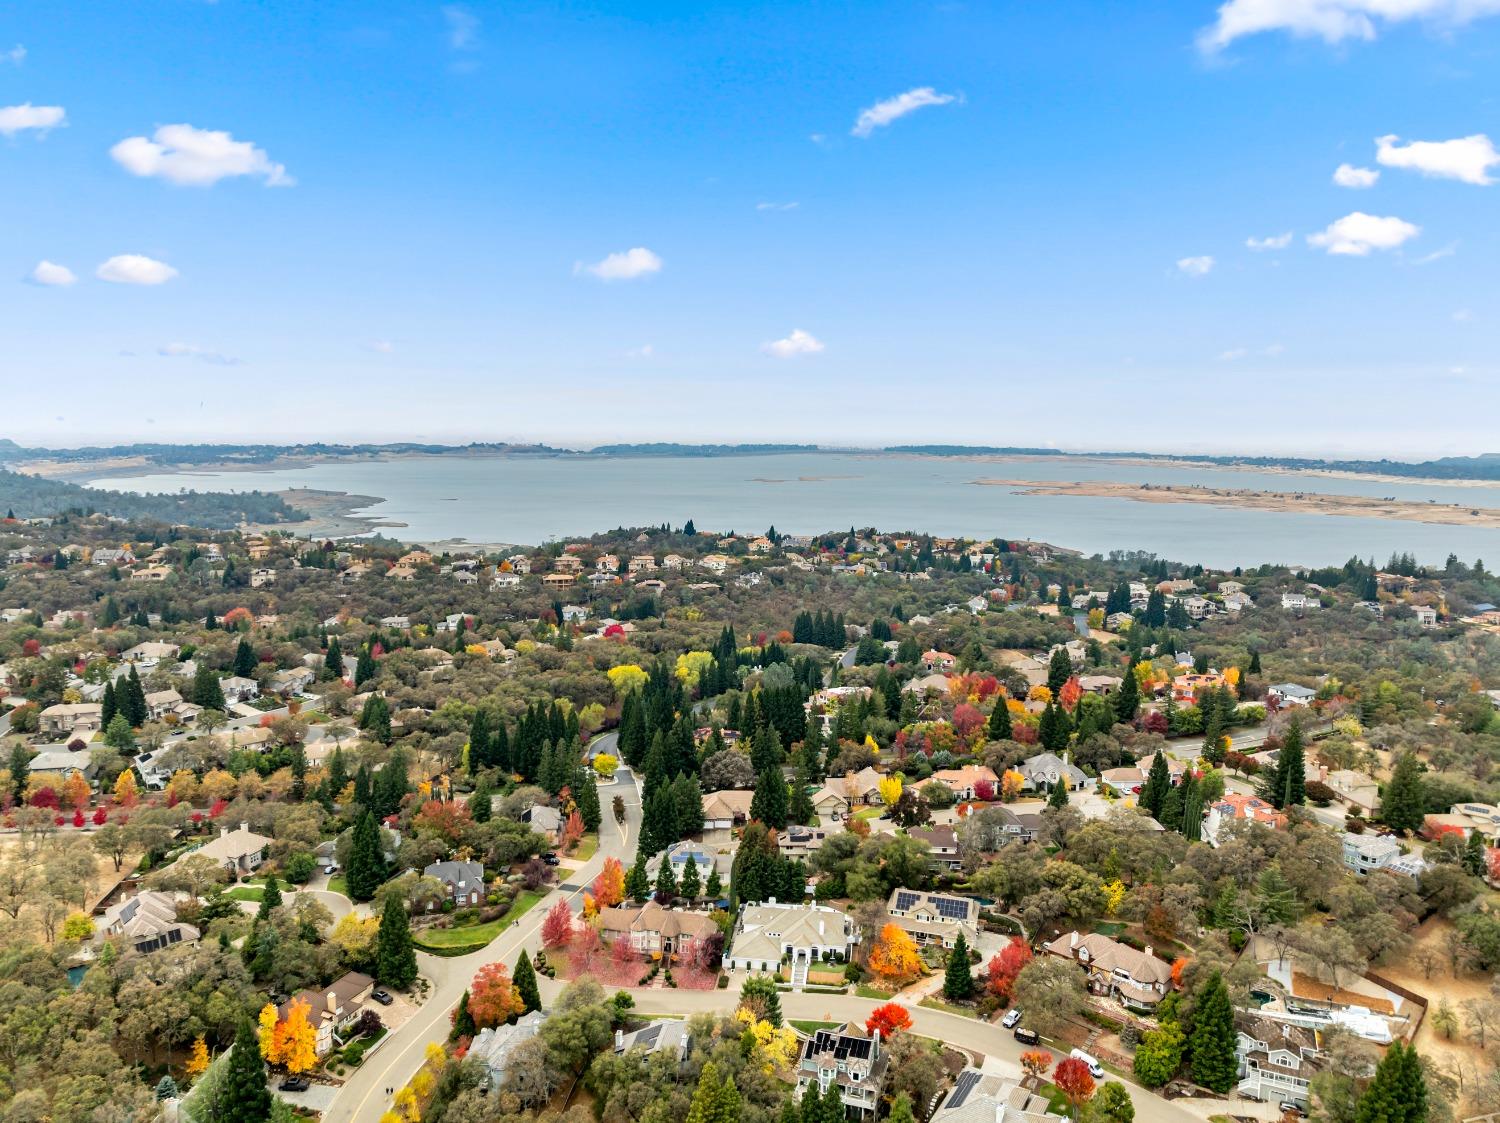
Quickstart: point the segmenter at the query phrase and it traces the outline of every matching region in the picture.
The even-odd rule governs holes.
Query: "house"
[[[778,849],[782,856],[791,859],[809,857],[823,846],[824,842],[831,832],[820,827],[811,827],[792,824],[778,834]]]
[[[870,1032],[851,1021],[841,1027],[819,1029],[803,1044],[797,1072],[799,1095],[815,1081],[823,1097],[836,1085],[847,1114],[852,1111],[858,1120],[874,1120],[878,1114],[881,1094],[889,1062],[882,1053],[880,1031]]]
[[[599,910],[601,936],[610,943],[621,938],[628,939],[633,950],[644,955],[659,953],[665,955],[678,954],[696,942],[708,939],[719,931],[716,922],[706,913],[667,909],[653,901],[640,906],[623,905]]]
[[[848,816],[851,808],[850,800],[845,791],[842,781],[828,781],[812,797],[813,806],[821,818],[834,822],[839,822]]]
[[[1069,790],[1086,790],[1092,787],[1092,780],[1079,768],[1071,764],[1067,754],[1060,757],[1055,753],[1043,752],[1025,760],[1017,768],[1024,780],[1023,789],[1039,791],[1052,789],[1060,777],[1065,778],[1066,785]]]
[[[320,1057],[325,1055],[343,1043],[343,1036],[358,1018],[373,991],[374,981],[370,976],[355,972],[348,972],[326,988],[300,990],[278,1009],[284,1019],[292,1002],[299,1000],[306,1002],[309,1008],[308,1018],[315,1028],[315,1050]]]
[[[640,1050],[648,1054],[663,1053],[673,1058],[678,1067],[684,1065],[691,1049],[692,1037],[687,1020],[679,1018],[668,1018],[649,1022],[646,1026],[628,1033],[617,1028],[614,1035],[614,1053],[619,1054]]]
[[[930,780],[945,785],[959,802],[968,802],[980,798],[978,791],[982,789],[989,793],[982,798],[992,799],[999,788],[999,779],[991,768],[981,765],[968,765],[961,768],[935,771]],[[996,704],[1004,704],[1003,700]]]
[[[1239,1082],[1236,1090],[1243,1096],[1263,1102],[1294,1102],[1305,1111],[1309,1101],[1309,1086],[1311,1079],[1323,1066],[1313,1029],[1236,1009],[1234,1013]]]
[[[1273,829],[1282,829],[1287,821],[1286,816],[1270,805],[1257,797],[1231,792],[1227,792],[1209,808],[1202,827],[1202,839],[1214,847],[1218,845],[1220,831],[1224,824],[1235,819],[1245,819],[1262,823]]]
[[[671,864],[675,882],[680,885],[689,862],[697,868],[700,886],[706,886],[709,877],[716,869],[723,884],[727,885],[731,874],[732,847],[727,851],[721,851],[690,841],[679,841],[668,846],[663,853]],[[659,873],[663,854],[658,854],[647,861],[647,873],[653,885]]]
[[[257,699],[260,695],[259,685],[255,679],[243,676],[229,676],[220,680],[220,688],[224,695],[226,703],[230,705],[247,703]]]
[[[1327,785],[1347,807],[1367,816],[1375,815],[1380,806],[1379,785],[1371,776],[1352,770],[1342,769],[1328,772],[1324,780]]]
[[[157,791],[163,790],[171,778],[172,772],[162,764],[162,758],[171,750],[164,748],[142,754],[136,758],[134,763],[136,771],[140,774],[143,784],[148,790]]]
[[[316,678],[316,673],[312,668],[301,667],[277,671],[270,676],[269,686],[273,693],[285,698],[302,693]]]
[[[96,777],[98,768],[91,751],[87,749],[71,750],[65,747],[44,747],[29,761],[29,772],[31,777],[52,772],[64,778],[76,771],[92,784]]]
[[[179,692],[173,689],[150,692],[144,695],[149,717],[153,720],[159,721],[178,707],[182,705],[184,700]]]
[[[702,798],[704,831],[728,831],[744,825],[748,820],[753,791],[727,790],[705,794]]]
[[[1346,866],[1360,875],[1376,870],[1389,868],[1401,855],[1401,847],[1395,839],[1373,834],[1357,834],[1345,832],[1343,836],[1343,858]]]
[[[509,588],[518,587],[521,582],[520,576],[514,572],[505,572],[497,572],[493,580],[493,586],[497,588]]]
[[[404,630],[411,627],[411,622],[409,617],[405,615],[393,615],[380,618],[380,623],[383,628]]]
[[[220,827],[220,835],[187,853],[212,859],[224,867],[230,875],[231,880],[237,880],[242,876],[252,873],[261,865],[265,858],[272,839],[251,831],[247,822],[242,822],[237,830],[231,831],[226,827]]]
[[[1196,704],[1200,694],[1217,690],[1225,686],[1226,682],[1222,675],[1217,673],[1191,673],[1178,676],[1171,680],[1170,687],[1173,700],[1180,704]]]
[[[559,809],[542,804],[534,804],[521,813],[521,821],[530,825],[532,830],[546,837],[550,844],[554,844],[561,836],[564,825],[564,819]]]
[[[455,861],[434,862],[423,869],[423,876],[435,878],[443,884],[448,898],[458,907],[478,906],[484,902],[486,894],[484,870],[480,863],[473,861]]]
[[[649,554],[631,556],[627,566],[629,574],[636,574],[654,571],[657,567],[654,556]]]
[[[1043,821],[1039,813],[1023,811],[1018,812],[1001,804],[987,809],[987,815],[1000,818],[1003,824],[1003,831],[1008,841],[1033,842],[1039,837],[1043,826]]]
[[[887,911],[892,921],[919,944],[940,943],[944,948],[953,949],[960,934],[973,949],[979,937],[979,902],[971,897],[943,893],[919,891],[899,887],[894,889],[887,903]]]
[[[1443,817],[1464,829],[1466,835],[1477,830],[1493,847],[1500,839],[1500,808],[1493,804],[1474,802],[1453,804],[1448,815]]]
[[[1047,953],[1081,963],[1087,971],[1089,988],[1092,993],[1114,997],[1129,1009],[1151,1013],[1166,993],[1171,981],[1171,966],[1152,955],[1149,946],[1141,952],[1109,937],[1094,933],[1084,935],[1074,930],[1043,946]]]
[[[1316,597],[1309,598],[1306,594],[1286,592],[1281,595],[1281,607],[1285,610],[1301,613],[1310,609],[1320,608],[1320,603]]]
[[[1222,600],[1224,608],[1232,614],[1237,614],[1245,609],[1253,606],[1253,601],[1248,595],[1242,592],[1234,592],[1223,595]]]
[[[164,582],[172,576],[173,572],[172,567],[165,565],[148,565],[132,572],[129,577],[132,582],[153,583],[159,583]]]
[[[1079,677],[1079,684],[1084,693],[1095,694],[1101,696],[1109,696],[1119,689],[1123,681],[1120,676],[1108,675],[1085,675]]]
[[[841,778],[830,778],[825,784],[825,789],[831,788],[842,794],[851,806],[856,805],[875,806],[884,804],[879,788],[882,777],[873,767],[868,766],[857,772],[847,773]],[[819,802],[815,795],[814,800],[815,805]]]
[[[540,1009],[520,1017],[515,1023],[486,1027],[473,1038],[466,1056],[474,1058],[485,1068],[479,1084],[482,1091],[501,1090],[505,1084],[508,1061],[511,1054],[518,1045],[537,1036],[547,1014]]]
[[[556,590],[568,588],[575,583],[576,578],[573,574],[564,572],[553,572],[545,574],[542,579],[545,588]]]
[[[951,654],[933,649],[929,649],[921,655],[921,661],[924,668],[930,672],[937,671],[943,672],[951,670],[956,664],[956,657]]]
[[[1419,625],[1425,628],[1435,628],[1438,623],[1438,614],[1436,609],[1429,606],[1413,605],[1413,614]]]
[[[201,934],[198,928],[176,920],[177,902],[171,893],[146,891],[118,902],[106,909],[96,925],[97,941],[116,940],[121,949],[146,954],[172,945],[197,941]]]
[[[907,833],[927,846],[930,861],[934,866],[956,872],[962,868],[959,853],[958,841],[955,829],[947,824],[924,828],[911,828]]]
[[[784,958],[790,959],[794,967],[793,983],[795,987],[798,969],[804,972],[809,964],[825,960],[846,960],[859,940],[857,926],[845,912],[827,905],[779,903],[772,901],[744,906],[737,921],[731,953],[724,960],[729,970],[775,971]]]
[[[607,553],[599,556],[595,562],[595,568],[597,572],[611,574],[618,573],[620,566],[620,559],[616,554]]]
[[[277,571],[271,568],[262,567],[252,570],[250,577],[251,588],[262,588],[274,584],[277,579]],[[134,574],[133,579],[137,578],[140,574]]]
[[[1049,1112],[1049,1099],[1023,1087],[1015,1078],[982,1069],[968,1067],[959,1072],[953,1086],[932,1117],[932,1123],[1067,1123],[1067,1117]]]
[[[590,611],[586,606],[574,605],[565,605],[562,609],[563,623],[581,623],[587,620]]]
[[[1100,784],[1122,796],[1138,794],[1148,779],[1157,754],[1149,754],[1138,761],[1136,765],[1104,770],[1099,777]],[[1187,765],[1171,756],[1165,756],[1170,785],[1177,786],[1181,781]]]
[[[1267,688],[1267,698],[1273,698],[1283,706],[1308,706],[1316,697],[1318,692],[1307,687],[1291,683],[1280,683]]]
[[[91,733],[100,730],[102,723],[102,703],[59,703],[43,709],[38,716],[38,730],[43,735],[64,735],[76,732]]]

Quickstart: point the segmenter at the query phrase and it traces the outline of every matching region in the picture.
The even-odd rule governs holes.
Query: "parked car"
[[[301,1092],[310,1089],[310,1081],[303,1075],[290,1075],[279,1086],[279,1090],[285,1092]]]
[[[1015,1040],[1024,1044],[1034,1045],[1040,1043],[1040,1035],[1035,1031],[1023,1026],[1018,1026],[1013,1031],[1013,1036]]]
[[[1001,1023],[1003,1028],[1012,1029],[1018,1024],[1022,1015],[1022,1009],[1017,1007],[1010,1010],[1004,1017]]]
[[[390,1006],[393,1002],[393,998],[389,992],[381,988],[377,988],[371,991],[371,996],[374,1001],[386,1006]]]
[[[1301,1105],[1291,1101],[1282,1101],[1278,1103],[1278,1108],[1284,1115],[1289,1113],[1298,1118],[1303,1117],[1304,1111]]]
[[[332,876],[337,872],[338,868],[337,864],[330,864],[325,867],[323,871],[325,875]]]
[[[1103,1079],[1105,1071],[1099,1061],[1091,1055],[1080,1049],[1075,1048],[1070,1052],[1070,1057],[1083,1062],[1096,1080]]]
[[[548,852],[541,856],[544,863],[550,866],[557,866],[560,860],[556,853]]]

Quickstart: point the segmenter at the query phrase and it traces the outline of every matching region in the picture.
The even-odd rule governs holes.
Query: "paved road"
[[[623,795],[628,815],[622,828],[607,811],[602,819],[598,851],[583,867],[567,875],[566,885],[578,887],[570,890],[556,889],[523,916],[520,927],[503,931],[490,945],[465,957],[445,958],[418,952],[419,971],[432,984],[428,1000],[414,1017],[392,1034],[391,1040],[357,1070],[322,1117],[326,1123],[375,1123],[392,1104],[386,1089],[403,1087],[424,1063],[426,1046],[431,1042],[446,1042],[450,1026],[449,1015],[477,970],[485,964],[501,961],[512,967],[522,948],[533,950],[539,945],[539,931],[547,911],[560,899],[579,903],[584,888],[592,882],[609,856],[628,864],[634,859],[633,848],[640,824],[639,794],[632,773],[622,768],[616,775],[616,783],[601,786],[601,802],[611,803],[615,794]]]

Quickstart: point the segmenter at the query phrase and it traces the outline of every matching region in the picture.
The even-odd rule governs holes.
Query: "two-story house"
[[[1089,988],[1092,993],[1114,997],[1128,1008],[1147,1013],[1153,1012],[1167,992],[1171,979],[1170,965],[1152,955],[1150,947],[1139,951],[1104,935],[1071,931],[1043,946],[1046,952],[1081,964],[1087,972]]]
[[[627,939],[633,950],[641,954],[660,953],[666,955],[680,953],[695,942],[709,938],[718,931],[716,922],[705,913],[666,909],[653,901],[641,906],[623,905],[604,909],[599,912],[600,930],[603,940],[612,943],[619,939]]]
[[[888,1059],[882,1054],[880,1032],[870,1033],[853,1021],[841,1027],[820,1029],[803,1043],[797,1074],[799,1095],[816,1081],[821,1096],[826,1097],[831,1088],[837,1087],[846,1110],[862,1120],[874,1120],[878,1114],[881,1093],[888,1069]]]
[[[285,1018],[292,1002],[300,999],[309,1005],[308,1017],[315,1030],[315,1049],[320,1058],[342,1043],[344,1036],[359,1016],[372,993],[374,982],[370,976],[350,971],[326,988],[301,990],[279,1008],[280,1017]]]
[[[798,985],[798,976],[806,977],[807,968],[813,963],[826,960],[847,960],[859,940],[857,925],[844,911],[830,906],[817,904],[782,904],[772,901],[742,907],[735,930],[732,948],[724,963],[729,970],[774,972],[785,958],[791,961],[793,969],[793,986]]]
[[[979,902],[971,897],[942,893],[896,888],[888,899],[887,910],[890,920],[920,944],[939,943],[945,948],[952,949],[961,934],[972,949],[979,937]]]
[[[423,876],[435,878],[443,884],[447,897],[458,907],[470,907],[482,904],[487,894],[483,866],[477,861],[443,861],[432,863],[423,869]]]
[[[1310,1080],[1323,1066],[1313,1030],[1237,1010],[1234,1015],[1239,1082],[1236,1089],[1242,1096],[1268,1103],[1293,1102],[1305,1110],[1308,1105]]]

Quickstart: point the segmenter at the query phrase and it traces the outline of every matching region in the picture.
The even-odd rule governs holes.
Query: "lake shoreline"
[[[1388,519],[1451,526],[1500,528],[1500,509],[1470,507],[1462,505],[1307,492],[1215,488],[1197,485],[1131,484],[1100,481],[1041,481],[1010,479],[980,478],[969,482],[976,486],[1013,487],[1016,494],[1034,496],[1050,495],[1112,499],[1148,503],[1199,503],[1227,509],[1247,509],[1274,512]]]

